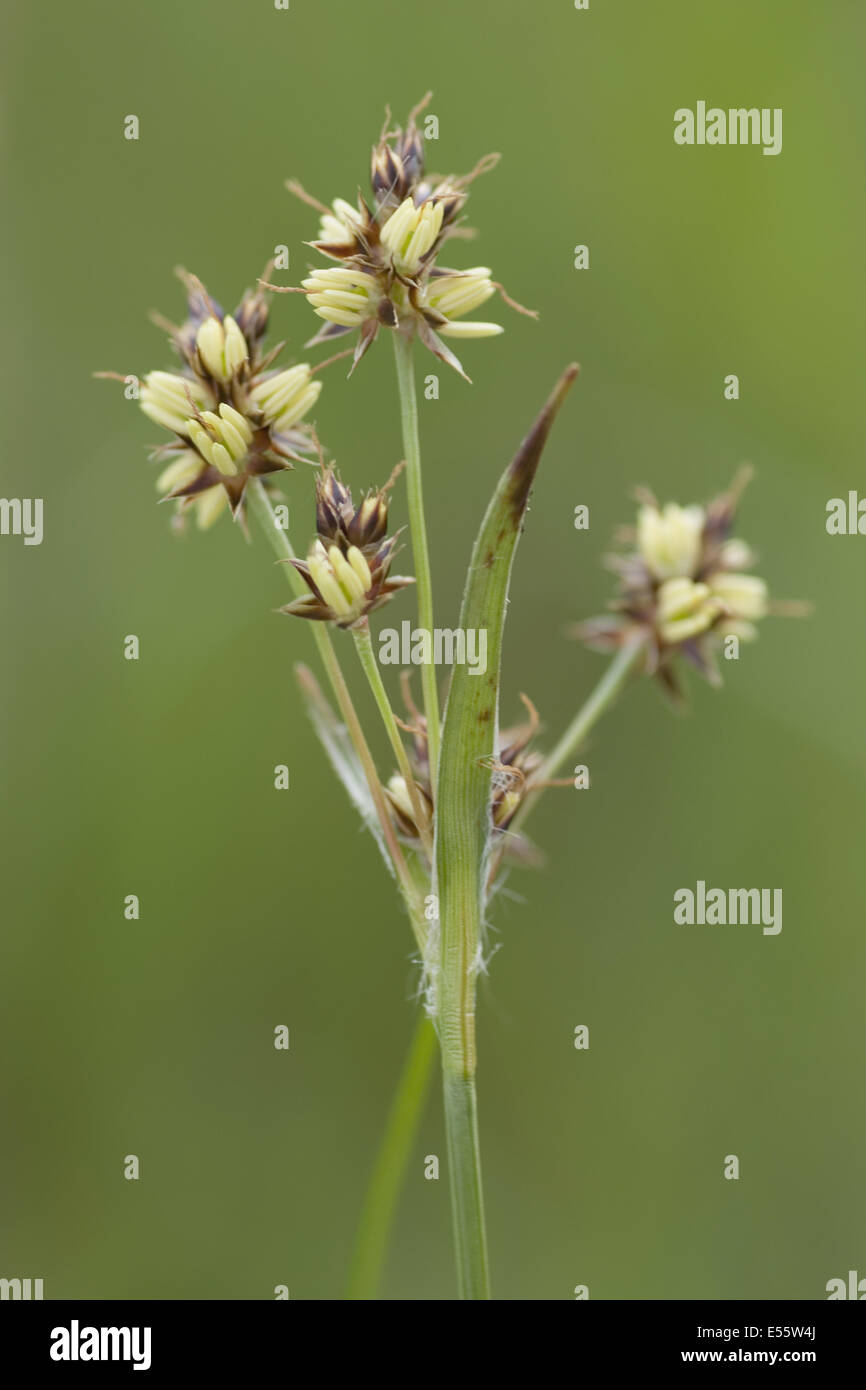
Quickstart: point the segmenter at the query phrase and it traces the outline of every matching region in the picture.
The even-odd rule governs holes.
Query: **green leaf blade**
[[[472,1075],[475,1065],[474,1022],[475,978],[480,950],[485,876],[489,844],[492,770],[497,746],[499,693],[503,629],[512,564],[533,483],[548,434],[559,409],[579,370],[574,364],[564,372],[514,458],[501,477],[476,538],[461,609],[461,629],[487,631],[487,667],[483,675],[473,675],[468,665],[454,666],[445,713],[436,800],[435,874],[439,909],[439,954],[437,978],[437,1011],[445,1065],[464,1075]]]

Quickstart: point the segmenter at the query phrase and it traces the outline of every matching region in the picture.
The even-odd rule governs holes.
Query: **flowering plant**
[[[229,315],[194,276],[181,272],[189,306],[181,326],[160,319],[180,364],[145,375],[138,398],[145,416],[171,436],[153,451],[161,467],[155,486],[182,526],[190,514],[205,531],[227,510],[245,531],[252,514],[281,562],[294,596],[279,611],[308,620],[329,688],[327,695],[306,665],[298,668],[299,684],[327,756],[373,835],[397,884],[413,933],[425,999],[362,1215],[350,1283],[352,1297],[374,1297],[403,1166],[437,1049],[441,1062],[459,1292],[465,1298],[489,1297],[476,1087],[476,980],[485,963],[485,926],[493,896],[512,862],[538,862],[523,828],[532,809],[633,675],[656,674],[673,697],[683,700],[677,671],[683,658],[717,683],[714,653],[722,641],[751,639],[772,606],[764,582],[750,573],[753,554],[731,534],[744,477],[708,506],[660,505],[644,491],[628,551],[609,558],[620,585],[610,612],[577,627],[579,637],[614,655],[603,677],[548,754],[537,749],[538,714],[526,696],[527,723],[505,730],[499,728],[500,668],[504,620],[515,551],[548,433],[579,369],[567,367],[493,491],[468,566],[459,630],[485,633],[486,668],[482,680],[460,663],[452,670],[443,711],[434,661],[422,663],[420,705],[404,678],[402,714],[396,713],[372,645],[370,616],[414,586],[420,631],[434,632],[434,599],[424,507],[413,354],[417,342],[466,377],[448,342],[497,336],[502,326],[470,317],[496,294],[524,315],[483,265],[460,270],[439,263],[447,243],[459,238],[471,182],[498,160],[488,155],[468,176],[430,176],[417,120],[422,102],[401,129],[386,124],[373,148],[369,195],[318,204],[295,181],[288,186],[321,214],[313,249],[333,264],[317,264],[297,287],[273,284],[271,266]],[[322,393],[321,370],[339,360],[276,366],[283,344],[265,349],[271,292],[298,292],[323,323],[307,348],[351,335],[352,371],[382,333],[391,333],[396,359],[404,457],[385,482],[360,495],[328,463],[310,416]],[[348,647],[354,649],[372,692],[396,765],[382,776],[343,674]],[[295,469],[292,492],[310,492],[311,538],[304,559],[297,556],[274,508],[279,475]],[[406,482],[413,577],[392,572],[402,539],[389,528],[389,493]]]

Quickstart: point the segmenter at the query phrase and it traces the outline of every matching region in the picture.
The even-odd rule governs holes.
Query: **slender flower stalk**
[[[579,749],[599,719],[612,707],[645,656],[645,642],[637,635],[618,650],[595,687],[576,713],[550,753],[546,755],[533,772],[532,780],[509,825],[506,836],[491,859],[487,882],[488,892],[492,892],[508,846],[509,837],[517,835],[545,789],[556,784],[553,780],[562,767]]]
[[[432,583],[424,506],[417,401],[412,353],[412,339],[399,331],[394,338],[406,470],[408,510],[417,588],[419,627],[432,635],[434,626]],[[427,727],[431,781],[435,793],[439,757],[440,729],[439,704],[435,665],[427,662],[422,668],[422,686]]]
[[[409,869],[395,833],[380,780],[347,686],[327,626],[315,622],[312,627],[319,652],[340,710],[365,773],[379,822],[410,917],[419,950],[425,951],[426,938],[423,897]],[[284,531],[278,525],[267,493],[259,480],[254,480],[247,486],[248,502],[279,559],[294,562],[294,551]],[[287,577],[295,593],[303,597],[307,589],[292,562],[284,566]]]
[[[542,790],[540,784],[555,777],[565,763],[580,747],[595,724],[611,706],[625,687],[645,652],[645,646],[639,636],[619,649],[595,688],[573,718],[557,743],[541,764],[536,775],[537,791]],[[531,794],[522,808],[524,817],[531,804]]]
[[[432,856],[432,840],[429,814],[421,798],[382,678],[372,645],[368,621],[365,616],[352,630],[358,655],[378,708],[402,777],[405,783],[415,823],[418,827],[421,841],[428,856]]]

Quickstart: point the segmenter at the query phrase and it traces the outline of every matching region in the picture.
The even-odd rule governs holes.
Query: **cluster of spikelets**
[[[233,314],[226,313],[196,277],[180,271],[188,296],[188,317],[180,327],[160,319],[181,362],[180,370],[149,372],[142,381],[139,399],[142,410],[154,422],[173,434],[173,440],[157,448],[153,455],[163,466],[156,483],[162,498],[176,501],[181,519],[192,508],[200,528],[207,529],[227,508],[241,517],[247,482],[287,469],[314,452],[311,431],[304,423],[322,388],[307,362],[280,370],[271,366],[283,345],[265,354],[262,346],[268,323],[268,302],[262,289],[246,293]]]
[[[306,561],[291,561],[307,583],[310,594],[287,605],[280,610],[286,614],[334,623],[339,627],[351,627],[386,602],[401,589],[414,582],[411,577],[389,575],[398,535],[388,537],[388,492],[394,478],[383,488],[368,492],[357,507],[353,503],[351,490],[340,481],[333,468],[325,468],[316,480],[316,536]]]
[[[316,440],[307,420],[323,386],[308,362],[279,370],[272,366],[284,343],[265,353],[262,346],[268,323],[267,290],[283,290],[263,277],[256,292],[247,292],[233,313],[226,313],[195,276],[180,271],[188,296],[188,316],[180,327],[156,315],[181,362],[180,368],[148,372],[141,385],[140,405],[148,417],[175,437],[152,452],[162,466],[156,485],[163,500],[174,501],[179,525],[191,510],[200,528],[208,529],[226,509],[243,521],[245,489],[250,478],[264,478],[316,453]],[[466,318],[500,290],[486,266],[454,271],[436,263],[443,244],[456,234],[472,180],[495,164],[497,156],[488,156],[468,175],[433,180],[425,171],[424,140],[416,121],[429,96],[410,115],[405,130],[384,128],[371,156],[371,198],[358,195],[357,207],[337,198],[330,208],[315,203],[322,215],[318,238],[310,244],[340,265],[312,270],[301,289],[325,325],[309,346],[357,331],[355,362],[366,352],[382,325],[418,338],[463,375],[461,363],[443,343],[442,337],[487,337],[503,332],[500,325]],[[357,581],[371,588],[363,568],[353,579],[334,557],[327,537],[319,536],[311,549],[304,578],[309,582],[317,574],[333,600],[295,608],[306,616],[344,618],[343,587],[350,611],[358,608]],[[340,578],[335,589],[327,567],[336,563]],[[298,184],[288,186],[306,198]]]
[[[295,180],[287,186],[321,213],[321,223],[312,247],[337,264],[313,269],[300,286],[317,315],[326,322],[311,343],[325,342],[356,331],[355,363],[366,353],[382,327],[417,335],[423,344],[464,377],[462,364],[443,340],[492,337],[504,331],[500,324],[464,317],[478,310],[499,291],[511,306],[528,314],[505,295],[487,266],[459,270],[439,265],[440,252],[449,239],[470,234],[458,223],[465,206],[471,181],[494,166],[499,156],[486,156],[469,175],[436,178],[426,174],[423,138],[416,121],[430,95],[411,112],[405,129],[385,127],[372,153],[369,200],[359,192],[356,205],[337,197],[329,207],[310,197]]]
[[[280,369],[274,365],[285,344],[263,349],[269,315],[266,291],[289,292],[268,282],[268,268],[255,291],[247,291],[233,313],[226,313],[195,276],[179,271],[187,292],[188,316],[180,326],[158,317],[180,362],[173,370],[153,370],[142,379],[139,400],[146,416],[173,436],[152,454],[162,464],[156,486],[162,499],[175,502],[177,524],[191,512],[205,530],[226,510],[243,523],[247,487],[302,462],[320,464],[315,486],[316,533],[305,560],[292,560],[309,592],[280,611],[351,629],[414,580],[390,574],[398,537],[388,535],[388,494],[399,468],[384,487],[370,490],[356,506],[350,490],[324,460],[309,416],[323,385],[306,361]],[[464,376],[462,366],[443,339],[487,338],[503,331],[500,325],[470,317],[498,292],[513,306],[486,266],[457,270],[438,264],[446,241],[467,232],[459,225],[472,180],[497,162],[489,155],[467,176],[432,177],[426,173],[423,138],[416,121],[428,98],[411,113],[404,129],[385,126],[372,153],[369,198],[320,204],[294,182],[288,186],[322,214],[313,248],[335,264],[314,269],[294,292],[302,292],[324,325],[307,346],[357,333],[352,369],[384,328],[417,338]],[[601,650],[638,642],[646,649],[645,664],[675,697],[680,694],[674,659],[683,656],[711,681],[718,681],[713,652],[723,637],[754,638],[757,621],[773,610],[764,581],[746,572],[754,561],[748,546],[730,535],[745,474],[707,507],[660,505],[650,493],[642,493],[636,527],[621,534],[631,549],[608,557],[621,586],[610,613],[580,625],[576,633]],[[511,827],[519,810],[537,786],[542,757],[531,748],[539,720],[528,699],[529,723],[500,733],[494,762],[491,819],[505,851],[521,855],[523,840]],[[404,690],[411,721],[403,726],[412,735],[414,796],[403,775],[396,772],[384,790],[399,835],[419,851],[434,810],[424,715],[412,704],[407,682]],[[429,823],[417,825],[420,806]]]
[[[642,490],[637,496],[640,503],[636,528],[621,530],[620,539],[632,548],[607,556],[607,565],[618,574],[620,592],[610,605],[612,612],[579,625],[575,633],[597,649],[608,650],[639,640],[646,645],[648,670],[659,677],[669,694],[678,702],[682,696],[675,663],[678,656],[687,659],[711,684],[721,683],[714,657],[726,636],[748,641],[757,637],[757,622],[771,612],[801,613],[803,605],[771,603],[764,580],[748,572],[756,558],[747,543],[731,535],[740,496],[751,472],[744,468],[728,490],[705,506],[660,505],[652,494]]]

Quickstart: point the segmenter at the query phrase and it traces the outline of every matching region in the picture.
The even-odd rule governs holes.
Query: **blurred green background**
[[[172,267],[183,262],[231,305],[282,242],[300,278],[316,218],[282,188],[293,175],[326,201],[363,183],[386,101],[401,115],[431,86],[441,131],[432,166],[461,172],[493,148],[504,160],[471,194],[478,244],[454,252],[458,264],[489,263],[514,296],[542,311],[538,325],[501,308],[505,337],[461,346],[474,387],[439,367],[441,399],[420,406],[439,621],[454,624],[472,539],[493,483],[563,364],[577,357],[584,370],[549,446],[518,557],[508,623],[502,718],[512,723],[526,689],[553,738],[602,671],[604,659],[562,639],[566,624],[601,610],[611,586],[599,562],[638,482],[686,503],[719,492],[744,458],[757,467],[739,525],[775,595],[815,600],[809,622],[768,621],[717,693],[692,680],[692,711],[677,719],[648,682],[632,690],[592,737],[589,793],[551,792],[532,826],[548,867],[514,874],[493,919],[495,953],[480,1001],[480,1098],[494,1291],[499,1298],[566,1299],[584,1282],[593,1298],[823,1298],[827,1279],[865,1266],[863,1167],[864,658],[859,615],[866,540],[826,536],[825,502],[858,486],[862,475],[863,7],[796,0],[590,4],[443,0],[428,9],[396,3],[153,0],[142,10],[88,0],[46,7],[7,5],[1,128],[9,257],[4,275],[2,495],[45,498],[44,544],[3,537],[3,871],[0,1276],[43,1277],[46,1297],[267,1298],[283,1283],[295,1298],[339,1298],[364,1185],[412,1023],[416,982],[408,930],[376,854],[316,746],[292,679],[292,661],[313,656],[310,632],[272,615],[285,587],[260,540],[249,547],[225,520],[209,535],[171,536],[145,453],[158,431],[95,368],[143,373],[172,359],[146,312],[183,313]],[[412,1159],[383,1290],[391,1298],[448,1299],[454,1290],[442,1127],[435,1090]],[[335,368],[316,412],[322,437],[353,484],[382,482],[401,453],[390,349],[380,342],[350,383]],[[784,153],[674,146],[673,111],[697,103],[784,108]],[[673,891],[702,878],[712,885],[783,887],[784,931],[673,926]],[[301,299],[275,300],[272,327],[297,352],[314,325]],[[310,538],[310,478],[299,471],[286,480],[296,547]],[[424,1181],[423,1157],[443,1155],[443,1179]],[[290,765],[291,791],[273,790],[274,764]],[[368,700],[358,688],[377,751],[389,766]],[[576,504],[591,506],[589,533],[572,529]],[[590,245],[590,270],[571,268],[576,243]],[[727,373],[740,375],[741,400],[722,399]],[[288,1055],[271,1044],[278,1023],[292,1029]],[[573,1050],[576,1024],[590,1025],[590,1051]],[[140,1156],[140,1182],[122,1178],[127,1153]],[[722,1179],[727,1153],[740,1156],[740,1181]],[[128,893],[141,896],[141,920],[123,919]],[[123,139],[125,115],[140,117],[140,141]],[[142,643],[137,664],[121,656],[128,633]]]

